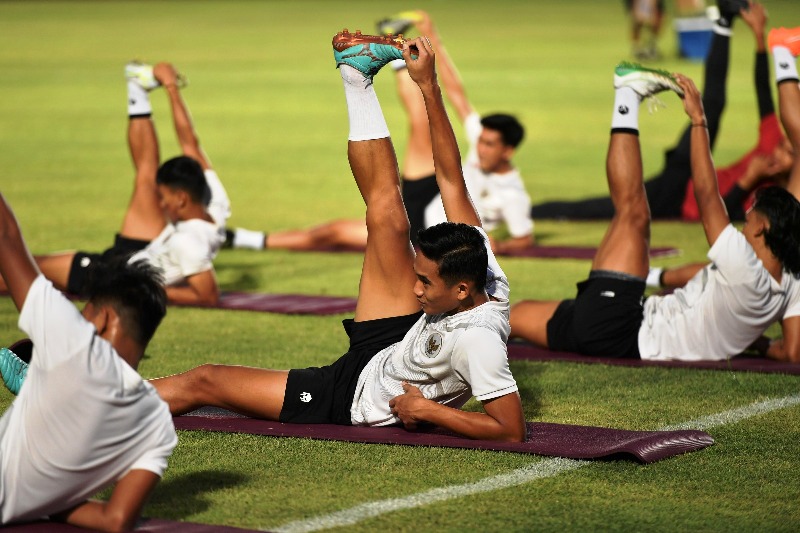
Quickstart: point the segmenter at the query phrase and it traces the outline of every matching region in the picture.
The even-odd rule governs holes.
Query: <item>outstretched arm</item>
[[[720,234],[730,222],[729,217],[719,191],[716,173],[711,155],[707,124],[700,93],[693,81],[685,76],[678,74],[674,77],[685,93],[683,101],[685,110],[691,121],[690,159],[691,163],[692,180],[694,184],[694,193],[709,245],[713,245]]]
[[[199,162],[204,170],[211,168],[210,160],[200,146],[199,140],[193,125],[190,114],[186,105],[182,98],[178,84],[178,73],[171,63],[159,63],[154,68],[153,73],[156,79],[161,83],[169,98],[172,111],[174,125],[179,144],[184,155],[191,157]]]
[[[81,527],[110,532],[132,530],[138,519],[147,498],[160,480],[159,476],[152,472],[144,470],[132,470],[117,483],[108,502],[90,500],[61,513],[53,518]]]
[[[474,110],[467,97],[462,80],[455,66],[446,50],[430,16],[425,11],[419,11],[421,18],[415,25],[420,34],[428,37],[438,57],[438,68],[445,94],[457,113],[462,123]]]
[[[178,304],[215,305],[219,299],[219,290],[214,271],[213,269],[192,275],[186,278],[186,283],[180,285],[170,286],[165,288],[169,303]]]
[[[436,176],[447,218],[450,222],[459,222],[480,227],[482,223],[470,197],[464,181],[461,165],[461,159],[455,136],[444,106],[441,89],[436,76],[434,52],[430,41],[424,37],[405,42],[403,52],[409,74],[420,88],[426,106],[431,136]],[[411,46],[416,46],[418,56],[416,60],[411,58]]]
[[[526,432],[524,416],[520,398],[517,392],[508,394],[483,402],[485,413],[464,411],[446,406],[425,398],[417,387],[404,383],[403,388],[405,393],[390,400],[390,409],[403,423],[407,429],[414,429],[421,422],[434,424],[473,439],[520,442],[525,439]]]
[[[24,241],[18,224],[10,207],[0,192],[0,251],[0,275],[4,281],[18,310],[22,308],[31,285],[40,273]]]

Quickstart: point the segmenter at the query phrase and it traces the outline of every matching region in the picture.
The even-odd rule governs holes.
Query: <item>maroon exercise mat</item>
[[[134,531],[142,533],[242,533],[256,532],[256,530],[243,529],[223,526],[192,523],[159,519],[143,519]],[[89,531],[95,531],[61,523],[43,521],[23,524],[9,525],[2,527],[3,532],[16,533],[73,533]]]
[[[537,361],[562,361],[592,364],[600,364],[635,367],[645,367],[649,366],[679,368],[686,368],[772,373],[800,375],[800,365],[758,357],[738,356],[726,361],[700,361],[696,362],[680,361],[651,361],[627,358],[613,358],[588,356],[567,352],[557,352],[534,346],[526,343],[510,342],[508,346],[508,359],[519,359]]]
[[[441,430],[426,432],[411,432],[399,427],[362,427],[327,424],[287,424],[244,417],[221,409],[207,407],[173,419],[177,430],[201,430],[285,437],[295,437],[363,443],[448,447],[512,452],[579,459],[608,459],[615,458],[636,459],[646,464],[679,454],[702,449],[714,443],[713,438],[707,433],[697,430],[663,431],[635,431],[596,427],[534,422],[527,422],[528,433],[527,442],[518,443],[472,440]]]
[[[594,258],[597,248],[593,247],[537,245],[496,254],[499,256],[514,257],[580,259],[585,259],[590,260]],[[306,251],[325,252],[364,252],[364,247],[336,246],[338,247],[318,247]],[[679,254],[679,249],[668,247],[656,247],[650,249],[650,257],[667,257]]]
[[[275,294],[226,291],[221,294],[218,305],[169,304],[186,307],[198,307],[216,309],[244,310],[249,311],[289,314],[325,315],[354,312],[356,307],[356,299],[348,297],[322,296],[295,294]],[[0,296],[9,296],[8,292],[0,291]],[[66,295],[74,300],[78,298],[72,295]]]
[[[222,293],[218,304],[213,306],[199,306],[217,309],[241,310],[287,314],[301,314],[324,315],[343,313],[353,313],[356,307],[356,299],[348,297],[318,296],[295,294],[272,294],[229,291]]]

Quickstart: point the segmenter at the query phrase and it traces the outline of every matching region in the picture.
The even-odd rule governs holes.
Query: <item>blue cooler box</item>
[[[712,35],[713,22],[704,16],[687,18],[679,18],[674,20],[674,24],[678,39],[680,56],[693,60],[702,61],[706,58],[710,46]]]

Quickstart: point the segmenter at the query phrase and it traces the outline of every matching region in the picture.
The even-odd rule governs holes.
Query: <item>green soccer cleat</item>
[[[125,76],[127,80],[135,82],[148,92],[159,87],[161,84],[155,77],[153,71],[153,66],[148,64],[142,63],[136,60],[134,60],[125,65]],[[176,85],[180,88],[184,88],[189,84],[187,79],[183,74],[177,73]]]
[[[398,35],[406,33],[414,24],[422,20],[422,15],[416,11],[403,11],[405,12],[398,13],[389,18],[381,20],[377,24],[378,33],[384,35]]]
[[[401,36],[379,36],[363,35],[359,30],[352,34],[346,29],[333,36],[332,44],[337,68],[343,64],[349,65],[363,74],[366,78],[371,80],[380,70],[386,64],[396,59],[403,59],[402,48],[405,41]]]
[[[668,72],[663,70],[647,68],[636,63],[626,62],[622,62],[615,67],[614,84],[615,88],[625,87],[629,87],[637,93],[642,100],[651,97],[660,92],[668,90],[674,91],[678,96],[683,97],[684,93],[683,89],[678,85],[674,77]]]
[[[27,339],[16,343],[9,348],[0,348],[0,373],[6,386],[14,395],[18,394],[25,380],[32,352],[32,343]],[[19,356],[13,350],[17,351]]]
[[[152,65],[142,63],[138,61],[134,60],[125,65],[125,76],[127,80],[136,82],[140,86],[147,91],[150,91],[160,86],[160,82],[154,77]]]

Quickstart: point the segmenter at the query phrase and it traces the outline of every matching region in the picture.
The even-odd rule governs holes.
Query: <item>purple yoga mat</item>
[[[593,247],[569,246],[558,246],[537,245],[529,247],[513,250],[498,254],[498,256],[511,257],[550,258],[577,259],[585,259],[590,260],[594,258],[597,248]],[[343,246],[341,247],[319,247],[306,251],[325,252],[364,252],[364,247],[357,247]],[[677,255],[680,250],[670,247],[656,247],[650,249],[650,257],[665,257]]]
[[[354,312],[356,305],[356,299],[348,297],[318,296],[295,294],[269,294],[229,291],[221,294],[219,304],[212,306],[196,306],[220,309],[241,310],[287,314],[297,314],[324,315]]]
[[[713,438],[707,433],[697,430],[663,431],[634,431],[608,428],[533,422],[527,422],[528,434],[526,442],[518,443],[472,440],[441,430],[426,432],[413,432],[397,427],[362,427],[327,424],[287,424],[244,417],[221,409],[207,407],[175,418],[175,427],[180,430],[201,430],[285,437],[295,437],[363,443],[446,447],[502,451],[579,459],[634,458],[646,464],[679,454],[702,449],[714,443]]]
[[[726,361],[701,361],[697,362],[677,361],[650,361],[637,359],[597,357],[565,352],[556,352],[524,343],[511,342],[508,346],[508,359],[517,359],[537,361],[562,361],[592,364],[600,364],[635,367],[660,367],[739,371],[766,373],[776,373],[800,375],[800,365],[763,358],[756,357],[738,356]]]
[[[200,524],[158,519],[143,519],[134,531],[142,533],[240,533],[256,532],[256,530],[243,529],[223,526]],[[89,531],[94,531],[60,523],[44,521],[4,526],[2,529],[4,533],[73,533]]]

